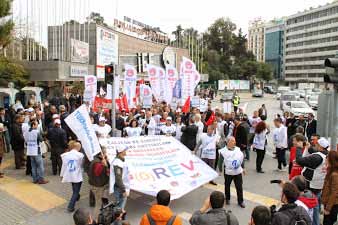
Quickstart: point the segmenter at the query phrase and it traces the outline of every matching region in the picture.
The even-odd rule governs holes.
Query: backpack
[[[286,211],[281,211],[285,214],[290,217],[291,217],[289,225],[310,225],[312,224],[307,224],[307,222],[293,211],[288,211],[291,213],[286,213]],[[297,207],[299,207],[298,205]]]
[[[150,225],[157,225],[155,221],[153,219],[149,213],[147,215],[148,220]],[[166,225],[173,225],[176,218],[176,215],[173,215],[169,220]]]

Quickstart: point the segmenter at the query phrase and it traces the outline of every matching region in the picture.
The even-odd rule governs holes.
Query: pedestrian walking
[[[241,208],[245,208],[244,200],[243,195],[243,181],[242,174],[245,173],[243,164],[244,160],[244,155],[242,151],[236,145],[236,141],[234,137],[230,137],[228,140],[227,146],[219,151],[224,160],[224,168],[225,188],[226,204],[229,205],[230,203],[230,187],[233,180],[236,188],[237,196],[237,200],[238,204]]]
[[[267,137],[268,132],[269,132],[266,124],[264,121],[260,121],[255,127],[255,131],[253,141],[253,146],[252,146],[257,155],[256,160],[256,169],[257,173],[264,173],[264,171],[262,169],[262,165],[265,155],[266,151]]]
[[[72,196],[69,202],[67,209],[68,212],[74,212],[75,210],[75,205],[77,201],[79,201],[80,197],[80,193],[81,187],[83,180],[82,168],[83,164],[84,154],[80,152],[81,150],[81,144],[78,142],[74,141],[70,141],[68,145],[68,149],[70,149],[70,151],[66,152],[61,155],[62,161],[62,166],[60,175],[62,178],[62,183],[71,183],[72,187]]]
[[[274,144],[276,148],[276,153],[278,164],[278,171],[285,171],[285,169],[283,169],[283,165],[285,167],[287,166],[285,154],[286,154],[286,149],[288,148],[288,144],[287,129],[283,124],[280,118],[276,118],[275,120],[274,118],[274,124],[276,128],[274,129],[273,134],[273,138]]]

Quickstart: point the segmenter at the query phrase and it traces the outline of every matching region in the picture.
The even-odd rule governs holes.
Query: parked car
[[[297,90],[300,95],[301,96],[299,97],[304,99],[305,98],[305,94],[306,94],[305,90],[299,89],[301,90]]]
[[[322,91],[322,89],[318,88],[315,88],[311,91],[318,94],[320,94]]]
[[[233,93],[229,92],[225,92],[227,93],[223,93],[220,99],[220,102],[223,103],[227,101],[232,101],[233,97]]]
[[[291,91],[291,88],[286,86],[280,86],[277,90],[277,94],[276,96],[277,100],[280,100],[280,96],[281,97],[283,93]]]
[[[265,93],[272,94],[276,94],[276,91],[270,86],[265,86],[263,90],[264,90]]]
[[[284,107],[284,111],[287,111],[292,113],[297,117],[301,115],[303,115],[305,118],[310,113],[314,114],[314,111],[310,108],[311,107],[304,102],[302,101],[289,101],[287,102],[286,102]]]
[[[317,95],[314,95],[310,96],[308,100],[308,104],[311,108],[315,110],[318,109],[318,100],[319,96]]]
[[[296,99],[296,101],[299,101],[300,99],[300,92],[299,94],[298,90],[295,90],[287,92],[287,94],[291,94],[295,95]]]
[[[283,110],[284,110],[284,106],[286,102],[294,101],[298,101],[297,100],[295,95],[291,93],[284,93],[280,98],[280,109]]]
[[[263,89],[255,89],[253,92],[252,97],[264,97],[264,93]]]

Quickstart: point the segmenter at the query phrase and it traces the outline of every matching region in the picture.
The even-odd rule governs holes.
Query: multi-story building
[[[330,57],[334,57],[338,49],[338,3],[336,0],[335,2],[307,10],[288,17],[286,21],[285,38],[284,62],[285,68],[285,80],[291,82],[323,82],[323,75],[325,74],[324,59]]]
[[[260,19],[256,19],[258,20],[251,21],[249,25],[248,40],[248,50],[252,52],[256,57],[256,60],[260,62],[264,62],[264,29],[265,23]]]
[[[273,70],[274,78],[278,80],[283,79],[284,75],[283,70],[283,52],[284,38],[285,20],[283,19],[275,19],[266,24],[265,29],[265,41],[264,39],[265,46],[264,50],[265,58],[265,62],[269,64],[272,68]]]

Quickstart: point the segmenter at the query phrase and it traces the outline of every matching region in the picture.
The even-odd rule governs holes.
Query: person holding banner
[[[215,168],[216,154],[216,150],[217,142],[219,141],[219,137],[216,133],[215,135],[214,127],[213,125],[209,125],[207,129],[207,133],[202,133],[195,149],[195,153],[208,165],[212,168]],[[208,182],[213,185],[218,185],[213,181]]]
[[[127,154],[127,150],[128,150],[127,146],[120,146],[117,148],[116,157],[112,163],[113,168],[114,180],[111,182],[115,182],[112,184],[113,183],[109,184],[114,187],[114,195],[116,202],[116,206],[121,209],[124,213],[127,200],[128,195],[129,197],[130,189],[130,185],[128,169],[127,165],[125,161],[125,157]]]
[[[166,123],[165,124],[161,129],[161,134],[168,136],[175,136],[176,134],[176,128],[172,123],[172,119],[171,117],[167,117],[166,119]]]
[[[228,138],[227,146],[219,151],[224,160],[224,170],[225,186],[226,204],[229,205],[230,203],[230,187],[233,179],[236,187],[238,205],[242,208],[245,208],[244,200],[243,195],[243,181],[242,174],[244,174],[244,164],[243,166],[244,159],[244,155],[240,148],[236,146],[236,139],[232,136]]]
[[[112,130],[111,126],[107,124],[106,123],[106,118],[104,117],[100,117],[99,120],[99,124],[94,124],[93,127],[98,138],[107,138],[109,137]]]
[[[68,212],[74,212],[76,203],[80,198],[80,194],[81,187],[83,180],[82,167],[84,156],[84,154],[80,152],[81,150],[81,144],[78,142],[74,141],[70,141],[68,145],[70,150],[70,151],[66,152],[61,155],[62,161],[62,165],[61,172],[60,176],[62,177],[62,183],[71,183],[72,185],[72,192],[73,190],[72,196],[69,202],[67,209]]]
[[[129,126],[125,128],[125,135],[129,137],[140,136],[141,136],[142,130],[142,129],[143,128],[139,127],[138,122],[136,119],[132,119],[129,124]]]

